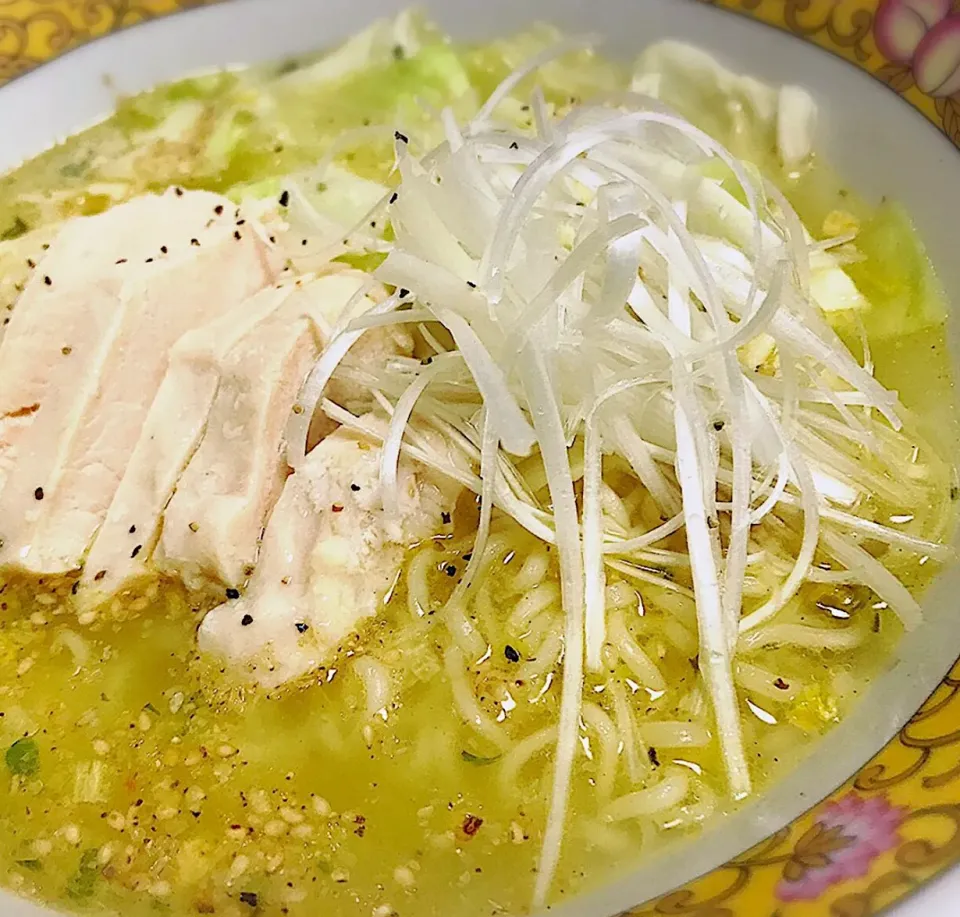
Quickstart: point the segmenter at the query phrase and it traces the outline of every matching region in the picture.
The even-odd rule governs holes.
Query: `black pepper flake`
[[[26,262],[29,268],[32,269],[36,267],[36,263],[30,258],[28,258]]]
[[[50,286],[52,286],[53,282],[50,276],[49,275],[45,275],[44,277],[44,281],[45,285]]]
[[[125,258],[121,258],[114,262],[118,265],[119,265],[127,263],[127,259]]]
[[[408,137],[404,134],[397,130],[394,134],[395,140],[396,140],[405,144],[409,143]]]
[[[308,241],[307,239],[303,239],[301,243],[302,247],[306,247],[308,245]]]
[[[444,569],[444,571],[448,577],[454,577],[457,572],[457,567],[453,564],[447,564]]]
[[[65,356],[69,356],[72,352],[72,347],[68,345],[61,347],[61,353]]]
[[[200,243],[198,239],[196,238],[191,238],[190,243],[191,245],[195,247],[199,247]]]
[[[135,525],[131,525],[128,531],[130,535],[131,534],[135,534],[136,532],[136,527]]]
[[[464,560],[469,562],[472,558],[473,555],[472,552],[468,552],[463,555]]]
[[[281,193],[279,199],[279,203],[281,207],[286,207],[289,205],[290,197],[289,191],[285,190]]]
[[[660,767],[660,762],[655,747],[649,747],[647,752],[650,763],[655,767]]]
[[[222,205],[217,205],[214,209],[215,214],[219,216],[223,214],[224,210],[224,206]]]
[[[508,661],[515,663],[520,661],[520,654],[513,646],[508,644],[504,649],[504,654]]]
[[[106,576],[107,570],[101,570],[96,573],[94,577],[94,581],[98,582],[102,580]]]
[[[174,190],[177,197],[181,197],[185,194],[184,193],[183,189],[180,187],[176,187]]]
[[[392,204],[396,202],[398,198],[398,193],[394,192],[391,196],[388,203]]]
[[[950,487],[949,493],[951,501],[957,501],[960,497],[960,487],[955,485]]]
[[[135,558],[139,554],[142,549],[143,545],[138,545],[134,547],[131,553],[131,558]]]
[[[238,226],[242,226],[246,224],[246,220],[244,219],[239,219],[236,224]]]
[[[155,258],[150,257],[146,259],[145,258],[145,262],[149,264],[149,263],[153,263],[154,259]]]
[[[713,426],[714,430],[719,432],[723,429],[725,425],[723,420],[717,420],[713,422]]]
[[[773,685],[779,690],[788,690],[790,686],[786,681],[780,677],[778,677],[774,680]]]
[[[519,149],[519,145],[516,141],[512,141],[509,147],[512,150],[517,150]]]
[[[251,892],[241,892],[239,898],[241,902],[252,908],[257,908],[259,903],[258,894]]]
[[[400,298],[404,298],[408,296],[410,292],[407,288],[399,288],[398,294]]]
[[[228,600],[235,600],[240,598],[240,592],[235,588],[230,587],[226,589],[226,596]]]
[[[477,284],[475,282],[467,280],[467,284],[470,288],[475,289],[477,288]]]
[[[299,634],[303,634],[309,629],[309,625],[305,623],[301,622],[296,622],[295,626]]]
[[[168,254],[169,250],[167,246],[166,245],[162,245],[160,249],[161,253],[166,254]]]
[[[452,515],[448,512],[444,511],[441,514],[442,523],[446,524],[450,524],[452,520]]]
[[[238,241],[242,239],[242,235],[239,230],[238,230],[234,232],[234,238]]]
[[[37,487],[34,492],[34,496],[37,501],[42,501],[44,498],[44,491],[42,487]]]
[[[351,487],[351,491],[355,492],[359,492],[361,489],[361,487],[355,483],[353,483],[349,486]]]
[[[80,583],[79,581],[75,581],[71,588],[71,594],[75,595],[79,592]]]
[[[253,623],[253,617],[249,614],[245,614],[241,619],[241,625],[245,627]]]

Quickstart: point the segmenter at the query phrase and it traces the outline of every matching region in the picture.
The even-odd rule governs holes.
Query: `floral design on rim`
[[[960,146],[960,11],[952,0],[880,0],[874,19],[874,37],[878,51],[888,61],[877,69],[875,75],[901,94],[915,90],[933,100],[935,112],[947,136]]]
[[[784,867],[783,878],[776,888],[776,895],[782,901],[816,900],[830,887],[868,874],[873,863],[880,855],[898,846],[901,841],[898,830],[907,814],[907,809],[891,805],[883,795],[866,798],[853,791],[841,798],[825,805],[813,824],[794,846],[793,854]]]
[[[881,0],[874,20],[874,32],[878,50],[891,62],[909,70],[919,91],[934,98],[950,96],[960,91],[960,13],[951,12],[951,0]]]

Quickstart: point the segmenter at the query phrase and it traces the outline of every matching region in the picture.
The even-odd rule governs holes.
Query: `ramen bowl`
[[[618,914],[729,917],[828,915],[867,917],[919,887],[960,860],[960,669],[955,604],[960,572],[948,565],[922,599],[924,622],[900,642],[889,663],[847,716],[770,788],[732,814],[712,822],[700,837],[595,884],[571,900],[555,901],[551,913],[600,917]],[[960,262],[955,256],[955,226],[960,207],[960,19],[947,4],[924,0],[810,0],[806,2],[627,0],[474,3],[438,0],[427,5],[431,16],[455,37],[482,41],[542,18],[572,33],[590,32],[612,57],[630,57],[655,40],[676,39],[702,47],[731,69],[771,83],[806,87],[818,105],[815,147],[869,201],[891,195],[906,206],[952,304],[960,301]],[[0,74],[9,82],[0,92],[0,165],[5,171],[111,112],[118,95],[130,95],[198,71],[284,59],[339,42],[373,21],[402,7],[387,0],[228,0],[210,5],[157,0],[100,3],[83,0],[26,0],[0,9]],[[0,891],[0,911],[8,917],[40,917],[54,912]],[[237,913],[257,913],[255,898],[238,902]],[[950,405],[943,405],[943,424],[955,423]]]

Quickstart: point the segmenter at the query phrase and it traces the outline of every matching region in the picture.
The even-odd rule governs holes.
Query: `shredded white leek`
[[[776,642],[830,647],[847,639],[777,620],[807,582],[859,582],[871,588],[909,628],[919,620],[919,606],[891,569],[859,543],[864,539],[944,559],[950,550],[924,532],[905,531],[872,517],[868,496],[884,496],[900,477],[909,477],[917,501],[932,499],[922,474],[901,475],[906,457],[898,398],[875,379],[869,353],[861,366],[833,331],[811,290],[826,273],[857,293],[836,259],[811,237],[783,195],[721,145],[655,100],[630,92],[579,105],[560,118],[536,91],[529,129],[498,120],[498,111],[524,77],[571,46],[561,45],[512,73],[468,124],[442,112],[444,142],[418,159],[400,138],[395,145],[399,185],[388,203],[394,242],[377,244],[390,253],[374,275],[396,292],[336,333],[305,384],[290,430],[290,463],[298,467],[314,410],[380,438],[362,419],[324,399],[324,389],[362,333],[393,322],[415,324],[434,355],[429,361],[398,360],[360,375],[391,418],[382,453],[381,478],[387,509],[394,503],[399,457],[404,453],[481,495],[480,524],[472,558],[445,611],[451,629],[484,555],[494,506],[558,551],[564,615],[562,688],[552,789],[534,903],[545,902],[559,860],[581,717],[584,667],[600,667],[608,634],[605,584],[608,572],[669,594],[695,597],[702,687],[709,702],[733,797],[751,792],[735,672],[745,672],[736,655]],[[632,531],[603,508],[618,501],[604,477],[609,461],[656,505],[661,523]],[[677,778],[612,804],[611,818],[630,817],[664,794],[680,799],[686,785]],[[494,743],[502,742],[501,730],[458,696],[464,718]],[[740,199],[704,174],[715,161],[740,184]],[[446,662],[452,673],[476,642],[456,640]],[[819,552],[843,564],[844,571],[810,571]],[[617,720],[633,724],[622,696],[617,696]],[[443,436],[448,454],[431,446],[425,431]],[[634,780],[643,765],[632,748],[627,761]],[[552,728],[539,735],[524,756],[548,742]],[[766,579],[749,579],[760,566]]]

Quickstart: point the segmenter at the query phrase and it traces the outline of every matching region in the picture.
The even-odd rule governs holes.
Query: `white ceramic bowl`
[[[821,107],[816,145],[866,198],[892,195],[907,205],[952,300],[960,302],[960,260],[956,256],[956,216],[960,211],[960,156],[946,138],[914,110],[862,72],[794,38],[702,4],[672,0],[435,0],[424,5],[452,34],[473,40],[496,36],[540,18],[574,31],[600,35],[611,55],[632,56],[650,42],[672,36],[705,47],[730,66],[772,82],[796,82],[810,88]],[[116,92],[132,93],[200,69],[279,58],[331,44],[407,4],[388,0],[235,0],[142,25],[75,50],[0,90],[0,167],[3,171],[110,112]],[[846,779],[891,737],[929,694],[960,653],[960,634],[953,625],[949,597],[960,588],[960,569],[946,573],[925,598],[925,624],[902,644],[889,672],[878,680],[853,714],[817,747],[807,760],[763,799],[714,827],[679,856],[652,860],[618,880],[551,911],[553,915],[609,916],[663,893],[716,866],[782,827]],[[53,914],[0,892],[1,917],[49,917]]]

